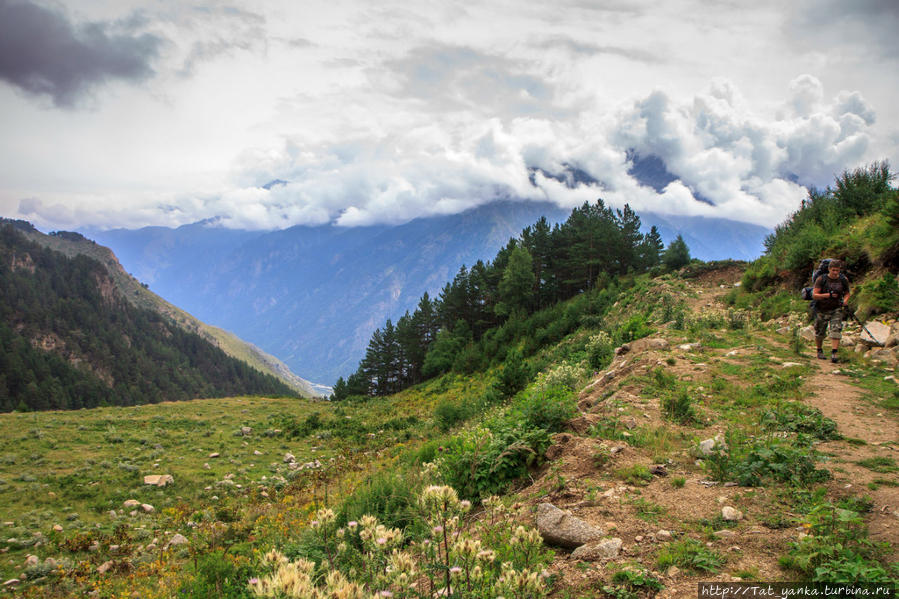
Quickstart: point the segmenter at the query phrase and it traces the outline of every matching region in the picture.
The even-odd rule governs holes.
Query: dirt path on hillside
[[[804,531],[794,524],[802,515],[772,487],[747,488],[713,483],[690,449],[675,455],[665,448],[666,438],[636,443],[629,441],[641,431],[665,430],[672,444],[678,438],[707,438],[726,431],[727,423],[708,419],[704,429],[677,426],[662,417],[658,400],[644,398],[638,385],[616,383],[632,375],[647,375],[660,367],[682,380],[698,385],[697,404],[713,403],[708,362],[740,364],[759,349],[752,342],[736,348],[687,348],[676,332],[662,332],[659,337],[672,337],[670,346],[621,356],[581,394],[581,415],[574,423],[573,432],[558,435],[548,454],[552,462],[522,496],[531,507],[546,500],[623,541],[621,554],[610,563],[599,561],[592,565],[561,551],[553,566],[574,596],[584,596],[608,581],[608,573],[636,559],[654,572],[665,586],[658,599],[696,597],[697,581],[778,581],[790,576],[777,562]],[[899,464],[899,413],[879,408],[868,392],[852,383],[837,364],[815,359],[811,342],[804,356],[795,359],[816,369],[804,387],[808,394],[801,400],[835,422],[844,439],[816,445],[828,460],[818,464],[834,475],[827,485],[828,498],[833,502],[848,497],[869,497],[873,507],[864,517],[872,540],[889,542],[893,549],[892,560],[899,560],[899,472],[877,472],[858,463],[873,458],[891,458]],[[710,273],[688,281],[684,304],[694,315],[727,310],[721,300],[741,277],[740,268]],[[659,550],[672,541],[694,539],[724,558],[725,566],[715,573],[696,574],[658,565]],[[653,477],[648,483],[616,482],[627,469],[655,464],[667,450],[666,475]],[[589,427],[616,414],[624,427],[619,442],[590,437]],[[731,506],[743,512],[743,518],[734,525],[721,521],[722,507]],[[757,335],[786,348],[786,337],[761,331]],[[671,484],[676,478],[684,478],[684,484]],[[611,479],[601,473],[616,473]]]

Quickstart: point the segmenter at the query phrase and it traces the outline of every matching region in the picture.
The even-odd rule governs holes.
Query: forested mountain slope
[[[102,405],[125,405],[243,394],[292,395],[293,391],[281,381],[231,357],[195,333],[188,332],[157,312],[136,306],[127,301],[105,267],[96,260],[81,254],[70,257],[27,240],[18,228],[6,223],[0,225],[0,360],[0,410],[72,409]]]
[[[187,331],[199,335],[231,356],[247,363],[261,372],[275,376],[301,395],[308,397],[327,395],[331,389],[310,382],[296,375],[280,360],[226,330],[209,325],[159,296],[124,270],[117,257],[110,249],[75,232],[57,232],[50,235],[45,235],[26,222],[0,219],[0,223],[8,222],[30,241],[72,257],[82,255],[95,259],[103,265],[123,297],[136,307],[155,311]],[[192,281],[186,280],[181,285],[189,285]]]

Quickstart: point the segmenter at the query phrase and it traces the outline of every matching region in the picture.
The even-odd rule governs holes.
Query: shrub
[[[416,518],[417,511],[416,500],[423,484],[419,479],[400,472],[379,472],[370,476],[343,500],[337,515],[337,523],[343,525],[351,521],[357,521],[367,514],[377,517],[385,525],[402,530],[409,536],[418,537],[424,533],[422,527],[417,525]]]
[[[627,343],[634,340],[645,337],[655,332],[647,323],[645,315],[639,314],[633,314],[623,324],[619,326],[616,332],[616,336],[621,343]]]
[[[682,424],[686,424],[696,420],[696,415],[692,405],[692,401],[687,391],[683,389],[678,392],[673,394],[667,395],[661,398],[661,407],[663,415],[667,418]]]
[[[590,366],[596,370],[601,370],[607,367],[611,363],[614,353],[614,342],[607,332],[601,332],[590,337],[586,346],[587,358]]]
[[[520,418],[524,427],[542,429],[550,433],[562,430],[564,423],[574,416],[576,412],[576,398],[574,394],[569,388],[562,386],[535,387],[521,395],[512,405],[513,414]]]
[[[469,418],[474,413],[471,404],[460,400],[442,399],[435,408],[434,416],[440,430],[446,432]]]

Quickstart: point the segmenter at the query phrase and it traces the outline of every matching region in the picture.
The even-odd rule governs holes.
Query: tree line
[[[86,408],[102,405],[130,405],[206,397],[217,397],[246,394],[296,395],[279,380],[229,356],[195,333],[187,332],[155,312],[134,307],[116,292],[109,293],[113,284],[104,266],[86,255],[70,258],[25,239],[12,224],[1,224],[0,233],[0,411]]]
[[[413,313],[407,312],[394,323],[390,320],[374,332],[357,370],[345,380],[341,377],[334,386],[334,399],[338,400],[355,395],[389,395],[468,362],[476,364],[485,358],[477,346],[492,341],[491,354],[504,356],[503,348],[494,347],[502,336],[496,332],[524,321],[528,316],[583,293],[603,288],[620,275],[644,272],[660,265],[677,268],[689,262],[689,250],[680,236],[665,249],[658,230],[653,226],[648,233],[641,233],[639,216],[627,205],[616,211],[600,200],[575,208],[565,222],[551,226],[544,216],[500,249],[492,261],[479,261],[469,268],[463,265],[453,279],[445,285],[435,299],[425,292]]]

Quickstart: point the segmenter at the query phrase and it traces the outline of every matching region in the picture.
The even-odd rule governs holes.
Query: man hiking
[[[828,332],[832,343],[831,360],[834,364],[838,362],[837,354],[842,330],[843,307],[848,299],[850,292],[848,280],[841,272],[842,264],[840,260],[831,260],[828,267],[828,272],[819,276],[814,282],[812,298],[816,301],[815,334],[818,359],[826,359],[822,346],[825,336]]]

